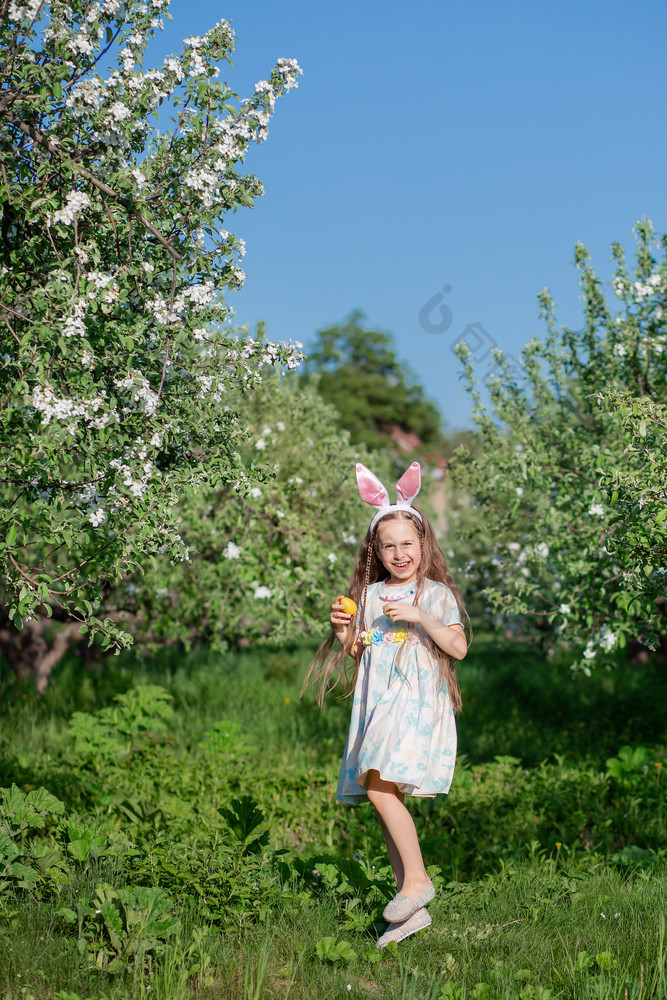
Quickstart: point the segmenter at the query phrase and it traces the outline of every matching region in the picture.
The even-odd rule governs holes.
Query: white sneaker
[[[399,942],[420,930],[424,929],[432,923],[432,919],[425,908],[421,908],[418,912],[414,914],[408,919],[401,922],[391,923],[377,941],[377,948],[381,949],[386,947],[390,941]]]

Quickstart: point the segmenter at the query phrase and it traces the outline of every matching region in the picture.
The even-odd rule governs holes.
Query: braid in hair
[[[363,594],[360,603],[360,611],[357,618],[357,631],[353,648],[361,637],[361,632],[365,622],[365,612],[367,601],[367,592],[369,584],[371,562],[373,551],[373,540],[374,536],[372,533],[368,545],[366,560]]]

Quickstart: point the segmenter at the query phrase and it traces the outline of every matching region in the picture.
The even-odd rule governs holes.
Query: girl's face
[[[417,579],[418,571],[421,560],[421,547],[418,534],[414,526],[408,520],[391,520],[380,524],[378,528],[376,550],[379,558],[390,575],[389,584],[405,584],[410,583]]]

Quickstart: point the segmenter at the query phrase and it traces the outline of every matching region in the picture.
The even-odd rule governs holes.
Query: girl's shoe
[[[423,908],[406,920],[399,922],[390,923],[388,927],[378,940],[376,947],[379,949],[385,948],[391,941],[399,942],[420,930],[429,926],[432,922],[431,918],[426,909]]]
[[[435,895],[435,889],[431,882],[425,891],[416,899],[412,899],[399,892],[385,907],[383,913],[383,918],[391,922],[402,922],[408,919],[433,899]]]

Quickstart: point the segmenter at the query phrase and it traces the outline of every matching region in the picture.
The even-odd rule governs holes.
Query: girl
[[[421,488],[420,465],[415,461],[397,483],[397,504],[391,504],[385,486],[360,462],[355,467],[361,498],[377,509],[362,545],[350,586],[350,598],[359,605],[355,618],[346,612],[340,594],[331,607],[332,635],[320,646],[304,682],[319,678],[318,700],[321,705],[337,667],[351,655],[356,664],[351,722],[338,782],[337,801],[353,805],[370,799],[380,823],[399,892],[385,907],[384,916],[390,925],[377,942],[382,948],[391,940],[399,941],[432,923],[425,907],[436,893],[425,869],[414,823],[404,803],[404,795],[429,797],[449,791],[454,771],[457,741],[454,713],[460,711],[461,699],[454,662],[465,657],[468,648],[460,615],[468,617],[428,520],[411,504]],[[337,640],[343,648],[331,653]]]

